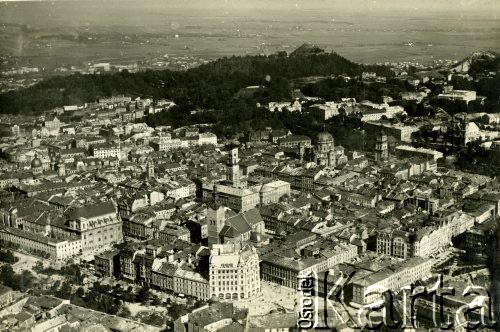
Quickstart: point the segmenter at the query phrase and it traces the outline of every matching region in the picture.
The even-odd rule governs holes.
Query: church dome
[[[42,161],[35,155],[34,159],[31,162],[31,168],[38,168],[42,167]]]
[[[317,144],[328,144],[333,143],[333,137],[330,133],[326,132],[322,132],[318,134],[317,139]]]

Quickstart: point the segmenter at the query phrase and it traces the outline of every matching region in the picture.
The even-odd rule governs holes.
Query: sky
[[[294,6],[300,8],[329,8],[334,7],[347,8],[358,10],[374,8],[382,10],[386,10],[403,9],[412,10],[416,8],[420,10],[429,11],[435,10],[444,11],[448,10],[452,11],[463,10],[500,10],[500,0],[251,0],[211,0],[208,5],[206,1],[191,0],[190,3],[202,4],[208,7],[212,6],[216,7],[221,6],[258,8],[267,7],[280,9],[280,7],[287,8]],[[178,3],[185,3],[184,1],[168,0],[163,0],[163,2]]]
[[[153,3],[167,6],[192,7],[237,9],[249,8],[256,9],[260,8],[281,9],[279,8],[288,9],[294,7],[300,9],[333,8],[333,7],[356,10],[376,9],[381,10],[403,10],[434,11],[448,11],[489,10],[500,12],[500,0],[116,0],[119,2],[138,5]],[[95,0],[37,0],[46,2],[67,1],[97,1]],[[5,0],[0,2],[14,2],[20,0]]]

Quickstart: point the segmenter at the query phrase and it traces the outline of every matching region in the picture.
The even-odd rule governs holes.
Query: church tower
[[[208,245],[210,249],[215,244],[219,244],[220,240],[219,235],[223,228],[225,224],[225,208],[222,206],[216,206],[212,208],[208,208],[207,213],[207,219],[208,223],[207,227],[208,235]]]
[[[50,167],[52,171],[55,171],[56,169],[56,165],[57,161],[55,157],[53,156],[51,157],[50,158]]]
[[[238,153],[238,147],[234,147],[230,149],[226,165],[226,179],[231,183],[233,187],[237,188],[241,186],[240,179],[240,175]]]
[[[154,178],[155,175],[154,170],[154,163],[152,159],[153,158],[148,158],[147,163],[147,169],[148,177],[150,178]]]
[[[375,154],[375,161],[380,161],[387,160],[389,156],[388,151],[387,135],[383,131],[378,134],[376,139]]]
[[[333,167],[337,166],[336,165],[336,156],[334,150],[332,150],[327,153],[328,162],[328,166]]]
[[[492,158],[494,165],[496,165],[497,168],[500,168],[500,142],[493,142],[491,146],[490,150],[493,155],[493,158]]]
[[[300,161],[303,161],[305,153],[305,147],[304,143],[300,142],[302,143],[299,143],[299,153]]]
[[[60,177],[64,177],[66,175],[65,166],[64,162],[59,161],[57,165],[58,174]]]

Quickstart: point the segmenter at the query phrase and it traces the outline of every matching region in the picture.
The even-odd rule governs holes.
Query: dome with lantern
[[[37,156],[36,154],[35,156],[32,160],[31,162],[31,166],[32,170],[34,168],[38,168],[42,167],[42,162]]]
[[[42,161],[40,160],[36,154],[35,153],[35,157],[32,159],[31,164],[31,170],[34,175],[37,175],[42,173],[43,171],[42,165]]]
[[[317,144],[333,144],[334,142],[333,136],[330,133],[326,132],[322,132],[317,135]]]
[[[318,134],[316,142],[317,150],[320,153],[326,153],[332,151],[334,148],[334,139],[332,135],[330,133],[326,132],[322,132]]]

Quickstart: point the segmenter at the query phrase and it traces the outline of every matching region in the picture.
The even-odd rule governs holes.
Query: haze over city
[[[362,0],[348,1],[219,1],[212,2],[196,1],[70,1],[4,2],[0,14],[0,23],[24,24],[33,29],[31,33],[12,31],[5,27],[1,32],[3,40],[0,50],[16,55],[33,55],[43,62],[44,55],[63,61],[80,59],[84,61],[120,55],[137,58],[139,53],[193,54],[209,58],[231,55],[257,54],[293,49],[306,41],[339,53],[355,61],[370,63],[384,61],[413,60],[429,62],[436,58],[442,58],[459,60],[475,50],[500,50],[500,6],[498,2],[485,0],[469,1],[419,1],[418,5],[410,1],[370,1]],[[57,40],[63,36],[77,36],[86,33],[109,35],[108,42],[116,41],[112,34],[154,34],[159,40],[147,42],[148,36],[139,42],[147,43],[138,51],[133,42],[107,49],[94,42],[89,45],[89,40],[75,42]],[[49,50],[34,46],[31,38],[41,38],[45,40],[52,38]]]

